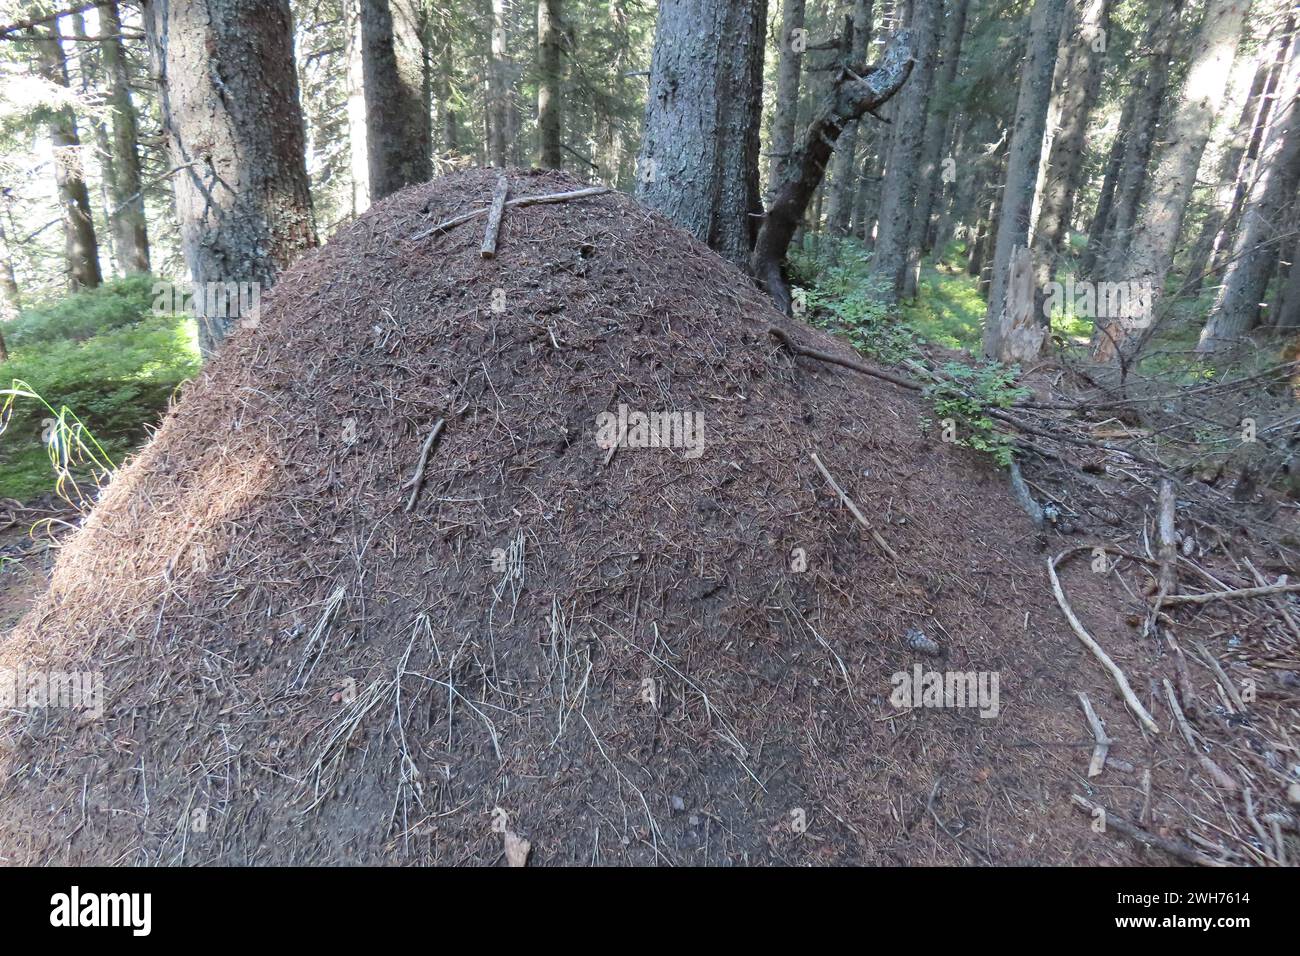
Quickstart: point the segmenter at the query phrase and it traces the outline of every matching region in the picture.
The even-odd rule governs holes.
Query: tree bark
[[[491,0],[491,13],[490,53],[488,67],[488,95],[485,113],[488,126],[488,152],[491,165],[501,168],[507,166],[509,87],[508,77],[506,5],[505,0]]]
[[[845,127],[837,143],[832,160],[832,169],[828,184],[827,208],[828,232],[835,236],[848,235],[852,214],[852,199],[862,172],[856,163],[857,141],[860,123],[855,119]],[[854,0],[852,18],[846,20],[846,30],[850,33],[845,65],[851,66],[865,62],[871,33],[873,0]]]
[[[288,0],[205,0],[201,2],[148,1],[143,9],[172,162],[179,170],[173,179],[183,254],[193,282],[253,282],[269,289],[279,273],[316,241],[304,156],[305,133],[293,53],[293,35]],[[205,316],[199,324],[199,344],[204,356],[211,355],[228,332],[229,320],[223,316]]]
[[[561,0],[537,0],[539,77],[538,88],[538,129],[540,144],[540,163],[543,167],[561,169],[563,164],[561,106],[562,58],[561,33]]]
[[[1058,90],[1058,126],[1052,138],[1037,221],[1032,240],[1036,293],[1036,317],[1045,324],[1047,320],[1041,311],[1045,286],[1055,278],[1059,260],[1064,250],[1081,173],[1085,136],[1091,112],[1100,88],[1105,39],[1110,27],[1109,19],[1111,0],[1084,0],[1082,10],[1067,39],[1066,49],[1062,51],[1062,88]]]
[[[780,34],[776,96],[771,133],[767,194],[770,201],[785,176],[785,171],[794,147],[797,124],[803,52],[806,47],[806,36],[804,32],[805,0],[783,0],[782,19]]]
[[[1202,334],[1198,348],[1202,352],[1212,352],[1231,344],[1260,323],[1261,306],[1284,244],[1290,244],[1284,233],[1286,213],[1300,186],[1300,52],[1300,35],[1295,35],[1282,79],[1270,129],[1259,160],[1228,270],[1215,307]]]
[[[1029,245],[1030,220],[1052,87],[1052,81],[1066,0],[1036,0],[1029,22],[1015,121],[1009,147],[1007,173],[995,239],[989,299],[984,330],[983,347],[985,355],[1001,360],[1003,353],[1003,330],[1007,286],[1014,249]]]
[[[887,304],[897,304],[903,288],[920,172],[919,168],[925,128],[924,117],[932,89],[938,55],[940,0],[915,0],[909,32],[914,36],[916,62],[911,78],[896,107],[888,170],[882,186],[877,238],[871,269],[872,292]]]
[[[1080,277],[1091,278],[1099,262],[1105,261],[1104,247],[1113,224],[1114,201],[1119,177],[1132,131],[1130,127],[1138,98],[1141,93],[1140,77],[1136,87],[1125,99],[1103,177],[1095,211],[1090,224],[1087,242],[1081,261],[1079,271]]]
[[[351,176],[351,214],[356,217],[368,209],[371,201],[367,136],[367,126],[361,10],[362,0],[343,0],[344,28],[346,32],[345,49],[347,61],[347,100],[346,111],[349,140],[349,165]]]
[[[809,126],[801,148],[793,155],[786,176],[764,217],[750,262],[752,272],[785,312],[790,310],[790,296],[782,271],[782,265],[791,240],[803,217],[808,204],[822,183],[827,163],[847,122],[883,105],[902,88],[913,68],[912,35],[906,29],[897,34],[885,52],[880,66],[863,74],[851,69],[842,69]]]
[[[1100,316],[1093,340],[1093,355],[1100,361],[1118,356],[1127,363],[1149,333],[1162,297],[1200,162],[1233,65],[1249,0],[1210,0],[1191,53],[1187,76],[1149,183],[1148,194],[1134,228],[1124,275],[1129,291],[1115,316]]]
[[[1230,101],[1229,108],[1238,112],[1238,119],[1222,148],[1213,185],[1213,194],[1198,236],[1188,260],[1184,293],[1188,298],[1198,296],[1206,280],[1211,256],[1223,241],[1220,236],[1228,211],[1231,207],[1241,176],[1247,144],[1250,140],[1252,119],[1258,111],[1260,97],[1268,80],[1269,69],[1261,64],[1253,69],[1254,77],[1243,98]]]
[[[102,280],[98,254],[98,246],[82,164],[81,146],[77,130],[76,119],[71,107],[64,106],[50,111],[48,124],[53,150],[57,191],[61,210],[65,247],[66,271],[70,290],[98,287]],[[49,29],[31,28],[27,33],[33,43],[38,73],[49,82],[65,89],[69,86],[65,55],[58,37],[57,23]],[[36,11],[36,15],[45,15],[46,11]]]
[[[109,219],[120,266],[128,274],[150,272],[150,257],[139,153],[137,113],[130,94],[130,78],[124,49],[120,37],[122,30],[117,0],[98,3],[103,64],[108,85],[107,105],[111,113],[111,162],[106,165],[108,175]]]
[[[17,281],[12,252],[3,223],[0,220],[0,321],[7,322],[17,318],[22,307],[20,290]]]
[[[745,267],[762,210],[758,178],[759,141],[766,0],[662,0],[658,12],[636,194],[640,200],[696,236],[733,263]]]
[[[432,175],[431,118],[428,48],[428,19],[421,0],[361,0],[360,13],[361,46],[366,120],[366,144],[370,199],[375,202],[406,186],[427,181]]]
[[[1126,260],[1133,227],[1143,198],[1149,164],[1158,129],[1161,125],[1171,57],[1183,0],[1168,0],[1152,7],[1152,18],[1148,25],[1143,46],[1150,51],[1150,61],[1139,82],[1140,96],[1135,108],[1132,125],[1133,137],[1127,146],[1114,198],[1114,225],[1109,231],[1104,273],[1112,275],[1121,273]]]

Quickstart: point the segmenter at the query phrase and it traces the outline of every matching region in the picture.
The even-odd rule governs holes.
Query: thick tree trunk
[[[111,112],[111,141],[110,160],[105,169],[108,179],[109,219],[120,266],[128,274],[150,272],[150,258],[139,154],[137,114],[130,95],[130,80],[124,48],[120,38],[121,24],[117,1],[98,3],[103,64],[108,87],[106,104]]]
[[[938,52],[940,0],[915,0],[909,33],[915,37],[916,63],[909,82],[897,102],[888,170],[882,186],[878,233],[872,264],[873,293],[887,304],[897,303],[903,288],[920,174],[920,163],[925,127],[924,117],[933,87]]]
[[[638,162],[637,198],[707,243],[726,258],[742,267],[746,264],[762,210],[758,178],[759,141],[766,0],[663,0],[659,7],[642,144]]]
[[[1041,310],[1046,285],[1055,278],[1058,262],[1064,252],[1081,173],[1088,122],[1100,88],[1105,39],[1110,27],[1109,19],[1111,0],[1083,0],[1081,12],[1066,41],[1066,47],[1062,52],[1061,87],[1055,94],[1058,98],[1058,126],[1052,138],[1032,246],[1036,290],[1036,315],[1045,323]]]
[[[1130,291],[1121,304],[1117,315],[1100,317],[1093,341],[1093,354],[1099,361],[1119,356],[1126,360],[1134,354],[1151,330],[1156,308],[1160,304],[1201,159],[1231,72],[1249,0],[1210,0],[1192,50],[1188,71],[1147,189],[1147,195],[1132,234],[1124,277]]]
[[[799,96],[803,54],[807,40],[804,30],[805,0],[783,0],[780,34],[776,97],[772,123],[769,160],[767,194],[770,201],[783,179],[787,164],[794,147],[798,117]]]
[[[346,110],[349,141],[349,165],[351,176],[351,212],[354,217],[363,213],[371,204],[365,88],[365,74],[361,17],[362,0],[343,0],[344,26],[346,33],[345,47],[347,62],[347,101]]]
[[[144,5],[144,18],[160,92],[162,112],[173,164],[181,169],[173,178],[183,254],[193,282],[253,282],[269,289],[280,272],[316,242],[304,155],[305,136],[293,51],[293,35],[288,0],[206,0],[200,3],[151,0]],[[199,343],[205,356],[212,353],[226,334],[230,323],[225,316],[205,316],[199,325]]]
[[[1066,0],[1036,0],[1029,23],[1014,125],[1009,147],[1007,172],[995,238],[989,297],[983,340],[984,353],[991,358],[1003,359],[1003,328],[1007,288],[1014,249],[1028,246],[1035,190],[1052,87],[1052,81]]]
[[[364,91],[366,108],[366,144],[371,201],[377,201],[406,186],[427,181],[432,175],[432,143],[428,41],[429,24],[421,0],[361,0],[360,13]]]
[[[68,284],[71,290],[97,287],[102,280],[98,254],[98,246],[82,164],[81,146],[73,110],[67,106],[50,111],[48,124],[53,150],[57,190],[62,216]],[[49,82],[65,88],[69,85],[64,53],[58,37],[57,22],[48,28],[33,28],[26,33],[33,42],[38,73]],[[46,16],[49,10],[36,10],[33,15]]]
[[[1104,274],[1117,275],[1123,272],[1133,228],[1143,198],[1152,151],[1164,112],[1170,62],[1183,0],[1167,0],[1152,7],[1143,48],[1150,50],[1150,60],[1139,84],[1140,95],[1133,115],[1131,140],[1127,145],[1114,199],[1114,223],[1108,234]]]
[[[562,62],[561,27],[561,0],[537,0],[539,77],[538,90],[538,130],[540,142],[540,163],[543,167],[560,169],[563,163],[561,105]]]
[[[809,126],[801,148],[793,155],[786,177],[764,217],[750,263],[751,270],[784,311],[789,311],[790,297],[782,271],[783,262],[791,241],[809,203],[823,182],[826,166],[847,122],[874,110],[894,96],[907,80],[913,66],[912,35],[906,29],[897,34],[883,56],[880,66],[862,75],[852,69],[842,70]]]
[[[1273,317],[1274,327],[1280,331],[1289,332],[1300,330],[1300,239],[1293,239],[1290,245],[1290,253],[1279,294],[1277,306]],[[1300,216],[1295,216],[1292,220],[1300,220]]]
[[[928,111],[919,172],[918,190],[909,238],[908,259],[902,292],[904,299],[915,299],[919,275],[921,257],[927,252],[931,217],[935,204],[935,197],[942,192],[942,186],[940,162],[949,132],[955,84],[970,0],[956,0],[946,24],[942,46],[942,67],[936,87],[935,105]]]
[[[837,142],[832,161],[832,169],[828,184],[827,208],[828,232],[836,236],[848,235],[851,223],[853,197],[861,175],[861,169],[856,165],[857,141],[860,122],[855,119],[846,126]],[[871,32],[873,0],[854,0],[852,18],[846,21],[846,27],[850,32],[846,64],[850,66],[865,62]]]
[[[1259,160],[1228,270],[1215,307],[1201,336],[1199,351],[1210,352],[1231,344],[1260,323],[1261,306],[1284,244],[1291,244],[1285,233],[1286,214],[1300,186],[1300,55],[1297,51],[1300,39],[1296,36],[1278,91],[1273,120]]]

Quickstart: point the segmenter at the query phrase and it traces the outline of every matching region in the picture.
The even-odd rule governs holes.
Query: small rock
[[[1289,802],[1296,805],[1300,805],[1300,783],[1293,783],[1288,787],[1287,794],[1287,798]]]
[[[682,812],[685,808],[684,800],[679,795],[672,795],[670,798],[670,806],[673,812]]]

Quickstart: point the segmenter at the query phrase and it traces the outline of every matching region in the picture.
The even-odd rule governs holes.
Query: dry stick
[[[1235,781],[1210,758],[1197,747],[1193,731],[1185,717],[1173,687],[1167,678],[1162,678],[1171,709],[1177,724],[1188,747],[1197,757],[1202,766],[1211,777],[1224,789],[1231,791],[1239,789]]]
[[[539,204],[556,203],[611,192],[609,187],[591,187],[573,191],[535,196],[520,197],[506,202],[505,207],[518,207]],[[490,208],[485,208],[466,213],[425,229],[411,236],[409,241],[417,241],[438,233],[445,232],[458,225],[488,215]]]
[[[1137,715],[1143,725],[1154,734],[1159,734],[1159,727],[1134,693],[1123,671],[1088,633],[1074,613],[1065,595],[1056,572],[1056,563],[1071,552],[1066,552],[1054,559],[1049,558],[1047,563],[1049,574],[1056,599],[1076,635],[1111,674],[1125,700]]]
[[[1211,654],[1202,642],[1196,641],[1196,646],[1205,661],[1213,671],[1239,713],[1245,713],[1247,709],[1233,682],[1226,673],[1215,656]]]
[[[1075,806],[1095,817],[1099,809],[1102,813],[1105,827],[1113,829],[1148,846],[1161,850],[1188,863],[1205,866],[1220,866],[1224,864],[1207,857],[1187,844],[1161,837],[1131,823],[1101,806],[1092,803],[1076,793],[1070,797]]]
[[[1219,600],[1238,599],[1273,595],[1283,593],[1300,591],[1300,583],[1287,583],[1258,587],[1210,592],[1194,595],[1171,595],[1164,600],[1165,605],[1180,604],[1201,604]]]
[[[408,513],[413,510],[423,485],[425,469],[431,448],[444,426],[444,419],[440,418],[434,426],[424,442],[416,471],[411,481],[412,487],[411,495],[405,508]]]
[[[1078,696],[1095,739],[1096,743],[1090,762],[1087,775],[1091,778],[1098,776],[1106,763],[1109,747],[1115,742],[1106,735],[1104,725],[1095,711],[1086,693],[1078,692]]]
[[[885,540],[871,525],[852,500],[831,475],[815,452],[810,454],[811,459],[823,476],[855,518],[870,534],[877,544],[897,563],[902,563],[899,557]]]
[[[1173,483],[1167,479],[1162,479],[1159,490],[1158,547],[1158,557],[1160,562],[1159,583],[1160,589],[1156,604],[1157,611],[1163,598],[1177,591],[1177,574],[1176,570],[1177,546],[1175,527],[1175,499]]]
[[[495,258],[498,236],[508,192],[508,180],[505,174],[501,173],[498,178],[491,205],[484,239],[481,248],[481,258],[486,259]]]
[[[1284,601],[1273,595],[1270,600],[1287,624],[1295,638],[1300,642],[1300,628],[1289,612]],[[1260,586],[1267,586],[1267,580],[1256,568],[1249,559],[1245,557],[1244,562]],[[1277,583],[1281,584],[1286,583],[1286,577],[1282,576]]]

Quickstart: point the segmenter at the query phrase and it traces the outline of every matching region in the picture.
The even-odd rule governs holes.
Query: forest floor
[[[496,258],[482,259],[483,219],[441,231],[429,227],[486,204],[497,174],[479,169],[403,191],[371,210],[281,278],[255,332],[236,336],[108,489],[81,532],[69,538],[47,596],[0,644],[0,665],[102,674],[109,692],[102,716],[38,709],[0,717],[0,861],[56,863],[1015,864],[1270,863],[1299,858],[1287,793],[1296,751],[1297,645],[1292,594],[1177,602],[1188,594],[1250,586],[1249,567],[1276,577],[1280,557],[1220,518],[1224,488],[1180,486],[1179,591],[1149,599],[1157,555],[1152,489],[1139,449],[1110,444],[1105,427],[1054,408],[1065,370],[1029,370],[1035,401],[1005,408],[1037,424],[1017,438],[1044,521],[1033,522],[987,454],[940,439],[935,395],[958,411],[967,386],[1008,398],[998,381],[902,386],[827,332],[784,319],[738,270],[620,194],[506,210]],[[620,408],[703,413],[701,446],[638,447],[630,425],[606,448],[595,424]],[[575,189],[568,176],[513,174],[512,196]],[[968,675],[991,696],[933,695],[932,676]],[[1122,685],[1077,633],[1105,649]],[[1110,743],[1099,759],[1089,707]],[[1250,520],[1270,502],[1233,502]]]

